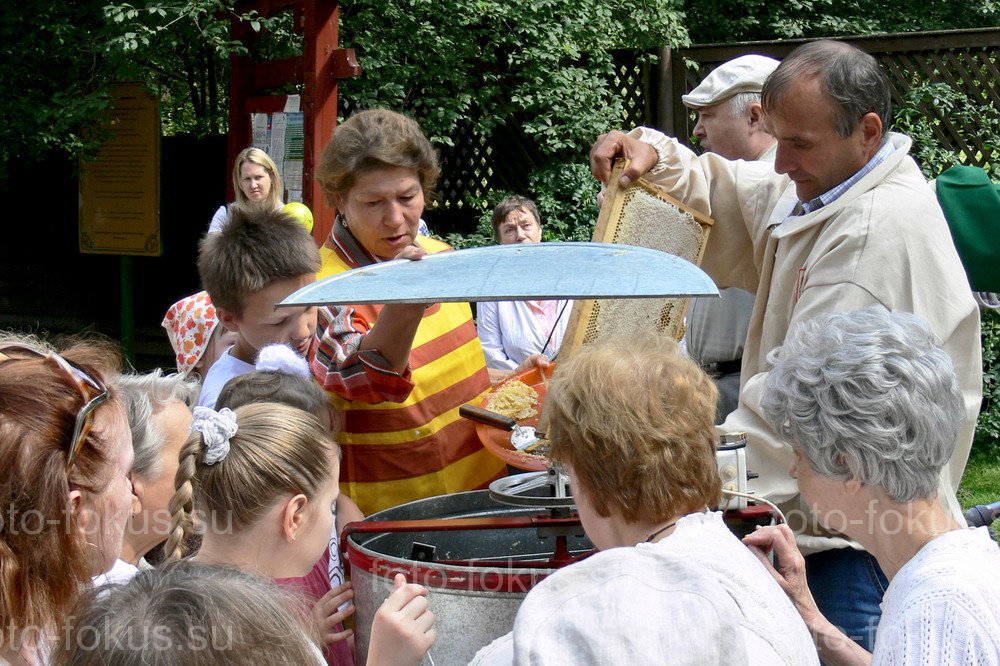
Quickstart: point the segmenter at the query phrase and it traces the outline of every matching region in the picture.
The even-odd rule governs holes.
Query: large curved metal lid
[[[482,247],[428,255],[418,261],[395,260],[355,269],[332,276],[296,291],[278,305],[286,306],[354,304],[469,302],[507,300],[556,299],[654,298],[719,295],[716,285],[701,269],[690,262],[665,252],[631,245],[584,242],[545,242]]]
[[[545,471],[519,474],[503,477],[492,482],[489,487],[490,498],[503,504],[547,509],[568,508],[577,508],[570,489],[569,479],[562,466],[557,463],[552,463],[549,469]],[[540,494],[539,490],[546,491]]]

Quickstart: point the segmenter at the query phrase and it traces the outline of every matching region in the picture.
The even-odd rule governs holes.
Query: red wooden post
[[[276,113],[284,108],[286,96],[261,94],[268,89],[282,86],[288,83],[303,83],[302,106],[305,123],[305,149],[303,169],[303,199],[313,212],[315,221],[313,237],[322,244],[332,227],[335,212],[327,203],[315,179],[315,168],[323,148],[332,135],[337,122],[339,79],[362,74],[353,49],[341,49],[338,45],[339,0],[251,0],[237,4],[238,12],[254,9],[266,18],[287,10],[294,11],[296,30],[304,34],[304,54],[300,57],[257,63],[250,57],[232,57],[228,174],[232,170],[235,156],[251,142],[250,113]],[[244,22],[232,21],[232,36],[249,46],[254,40],[255,34],[250,26]],[[226,186],[230,201],[235,195],[231,182]]]

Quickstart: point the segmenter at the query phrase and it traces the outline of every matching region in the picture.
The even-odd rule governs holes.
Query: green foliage
[[[985,409],[980,413],[977,428],[975,448],[979,453],[991,455],[995,460],[1000,459],[1000,313],[996,309],[983,312],[982,323],[983,347],[983,389]]]
[[[357,0],[341,3],[342,45],[356,48],[365,73],[361,78],[345,81],[340,89],[353,108],[390,107],[414,115],[433,142],[451,146],[453,133],[468,121],[473,132],[488,137],[499,125],[516,125],[546,150],[581,149],[622,115],[622,103],[611,94],[608,82],[612,72],[611,49],[686,43],[678,2],[647,0],[636,2],[588,0]]]
[[[228,116],[228,67],[230,54],[246,53],[246,47],[230,39],[230,19],[247,21],[258,30],[273,33],[281,44],[290,43],[290,17],[264,20],[254,12],[236,12],[234,0],[159,0],[133,4],[103,0],[34,0],[30,3],[15,3],[0,14],[0,53],[5,64],[0,70],[0,87],[5,118],[0,127],[0,179],[7,170],[54,151],[63,152],[71,160],[93,156],[102,136],[93,132],[109,102],[109,92],[114,81],[139,80],[161,94],[165,132],[224,133]]]
[[[895,110],[894,129],[910,136],[913,141],[912,153],[919,163],[925,176],[932,179],[951,166],[967,162],[970,156],[955,153],[943,147],[935,133],[946,121],[964,138],[969,138],[970,128],[975,128],[975,138],[983,143],[987,161],[984,168],[996,181],[1000,172],[1000,112],[992,104],[973,101],[965,93],[958,91],[943,83],[916,82],[905,96],[903,105]],[[984,407],[979,416],[973,450],[976,455],[1000,458],[1000,313],[992,309],[984,312],[982,318]]]
[[[596,199],[599,189],[599,185],[590,172],[589,164],[575,163],[542,168],[532,173],[527,191],[518,193],[533,199],[539,210],[543,226],[543,240],[588,241],[592,236],[597,214]],[[505,191],[492,191],[487,197],[473,198],[466,200],[478,221],[475,231],[464,234],[453,233],[446,236],[445,240],[455,248],[475,247],[496,244],[491,223],[492,210],[504,197],[516,193]]]
[[[894,129],[910,136],[913,140],[912,153],[928,178],[934,178],[949,167],[966,162],[970,156],[958,154],[942,146],[935,132],[941,130],[943,124],[947,122],[962,139],[975,139],[985,144],[986,171],[995,174],[1000,166],[1000,113],[992,103],[976,103],[965,94],[944,83],[916,82],[904,97],[904,104],[895,110]],[[970,128],[975,128],[975,137],[970,136]]]
[[[996,447],[992,451],[974,447],[966,466],[957,495],[964,512],[976,505],[987,504],[997,501],[1000,497],[1000,451]],[[992,530],[996,538],[1000,538],[1000,523]]]
[[[794,0],[785,3],[763,0],[745,0],[735,3],[724,0],[686,0],[685,7],[692,42],[700,44],[814,37],[827,37],[953,29],[969,29],[998,24],[1000,7],[995,0],[972,0],[968,2],[935,2],[915,3],[905,0]]]
[[[598,212],[596,200],[600,185],[592,176],[588,162],[550,167],[532,173],[529,188],[544,222],[543,235],[544,240],[590,241]]]
[[[296,39],[291,29],[291,13],[272,18],[263,18],[255,11],[236,11],[236,0],[159,0],[140,4],[118,2],[102,6],[106,21],[103,33],[103,49],[111,61],[118,63],[118,76],[143,80],[161,94],[164,134],[190,133],[200,136],[225,132],[228,120],[229,62],[232,55],[250,55],[247,46],[231,38],[231,20],[248,22],[254,32],[271,36],[266,47],[270,56],[287,55]]]
[[[685,45],[686,39],[680,0],[442,0],[353,0],[341,4],[342,45],[355,48],[366,73],[341,84],[341,97],[350,109],[384,107],[400,110],[416,118],[427,135],[436,145],[453,146],[458,133],[471,134],[479,140],[463,142],[481,146],[508,139],[532,146],[534,163],[525,165],[530,192],[517,192],[539,200],[549,237],[579,237],[586,224],[582,220],[581,189],[597,187],[581,163],[595,137],[625,122],[625,106],[614,86],[613,49]],[[478,230],[464,236],[452,235],[447,239],[458,247],[494,243],[488,220],[491,209],[507,192],[489,191],[462,201],[461,208],[480,220]]]
[[[448,244],[457,249],[480,247],[497,244],[498,240],[494,239],[489,212],[483,213],[481,209],[490,205],[486,199],[479,199],[472,202],[476,206],[475,210],[479,213],[477,228],[471,233],[448,233],[444,239]]]
[[[100,87],[102,60],[97,40],[91,35],[102,27],[102,15],[94,3],[68,3],[61,0],[38,0],[21,9],[6,6],[0,16],[0,55],[4,64],[0,69],[0,92],[4,117],[0,127],[0,179],[7,171],[55,149],[77,155],[89,145],[83,129],[88,125],[82,120],[96,117],[108,104],[107,94]]]

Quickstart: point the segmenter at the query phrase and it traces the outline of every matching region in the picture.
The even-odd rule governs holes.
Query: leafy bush
[[[451,146],[455,130],[469,125],[476,135],[489,138],[497,128],[515,125],[551,154],[565,149],[580,150],[622,115],[622,101],[612,93],[612,49],[685,45],[687,37],[678,0],[353,0],[341,3],[342,45],[355,48],[366,73],[341,83],[341,95],[355,108],[389,107],[413,115],[433,142]]]
[[[600,186],[592,175],[588,164],[577,163],[541,168],[531,174],[528,191],[518,193],[533,199],[538,207],[543,225],[543,240],[580,241],[590,241],[597,215],[596,198]],[[467,199],[469,206],[477,215],[478,223],[474,232],[466,234],[449,234],[445,240],[455,248],[475,247],[495,244],[491,222],[492,209],[505,197],[516,193],[505,191],[490,191],[487,197]]]
[[[460,224],[442,224],[442,228],[465,228],[468,221],[479,220],[472,233],[449,234],[446,239],[458,248],[494,243],[488,219],[493,207],[513,188],[538,202],[548,238],[581,238],[593,220],[590,189],[597,189],[583,164],[592,141],[600,134],[626,123],[626,103],[616,85],[615,50],[684,45],[687,41],[680,0],[355,0],[341,3],[342,45],[355,48],[365,71],[361,77],[342,81],[340,90],[346,111],[377,107],[393,108],[413,116],[431,140],[453,161],[444,176],[478,180],[462,200],[440,210],[465,219]],[[490,178],[461,170],[495,145],[526,147],[503,160],[494,159]],[[447,151],[459,143],[461,150]]]
[[[0,180],[8,170],[56,152],[64,153],[71,162],[94,157],[104,136],[91,128],[99,126],[102,112],[108,109],[111,89],[116,80],[140,80],[161,94],[164,133],[191,132],[201,135],[225,133],[228,116],[229,56],[247,53],[247,47],[230,37],[231,21],[247,21],[253,29],[273,34],[280,44],[291,43],[291,16],[266,20],[253,11],[236,10],[236,0],[150,0],[145,2],[96,0],[35,0],[31,2],[7,3],[0,26],[0,52],[5,66],[0,69],[0,84],[5,120],[0,126]]]
[[[984,408],[979,416],[974,447],[978,453],[988,455],[1000,460],[1000,312],[993,310],[984,312],[982,319],[983,349],[983,382]]]
[[[164,134],[189,133],[202,136],[225,133],[228,124],[229,68],[231,56],[249,56],[271,58],[289,56],[301,51],[301,40],[293,32],[293,15],[287,12],[266,19],[255,10],[243,11],[235,0],[158,0],[141,3],[118,1],[102,6],[106,21],[101,37],[104,41],[103,50],[110,62],[116,63],[117,76],[144,80],[153,88],[161,91]],[[252,53],[247,45],[231,38],[232,22],[243,22],[261,36]]]
[[[971,29],[997,25],[1000,18],[1000,8],[994,0],[967,0],[963,2],[933,2],[915,3],[910,0],[793,0],[789,2],[773,2],[766,0],[742,0],[738,3],[727,0],[686,0],[685,8],[692,41],[701,44],[812,37],[811,38],[953,29]]]
[[[547,240],[588,241],[592,236],[598,212],[596,200],[600,185],[591,174],[589,164],[572,164],[542,169],[534,172],[531,177],[529,187],[545,224],[543,237]]]
[[[930,83],[918,80],[904,96],[904,104],[895,111],[894,129],[910,136],[914,142],[911,153],[919,163],[926,177],[933,178],[952,166],[968,162],[973,157],[955,153],[941,145],[934,133],[946,119],[962,139],[974,138],[984,142],[986,154],[976,158],[985,158],[985,170],[992,174],[1000,170],[1000,113],[992,103],[973,101],[966,93],[954,89],[946,83]],[[970,128],[975,128],[975,137],[969,136]]]

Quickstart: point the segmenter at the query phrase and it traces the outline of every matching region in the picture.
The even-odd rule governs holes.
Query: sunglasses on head
[[[93,426],[96,408],[111,396],[104,383],[94,378],[86,371],[74,363],[53,352],[48,352],[20,343],[0,344],[0,362],[20,358],[33,357],[51,361],[58,370],[80,394],[84,402],[77,414],[68,452],[67,466],[71,466],[82,447]]]

